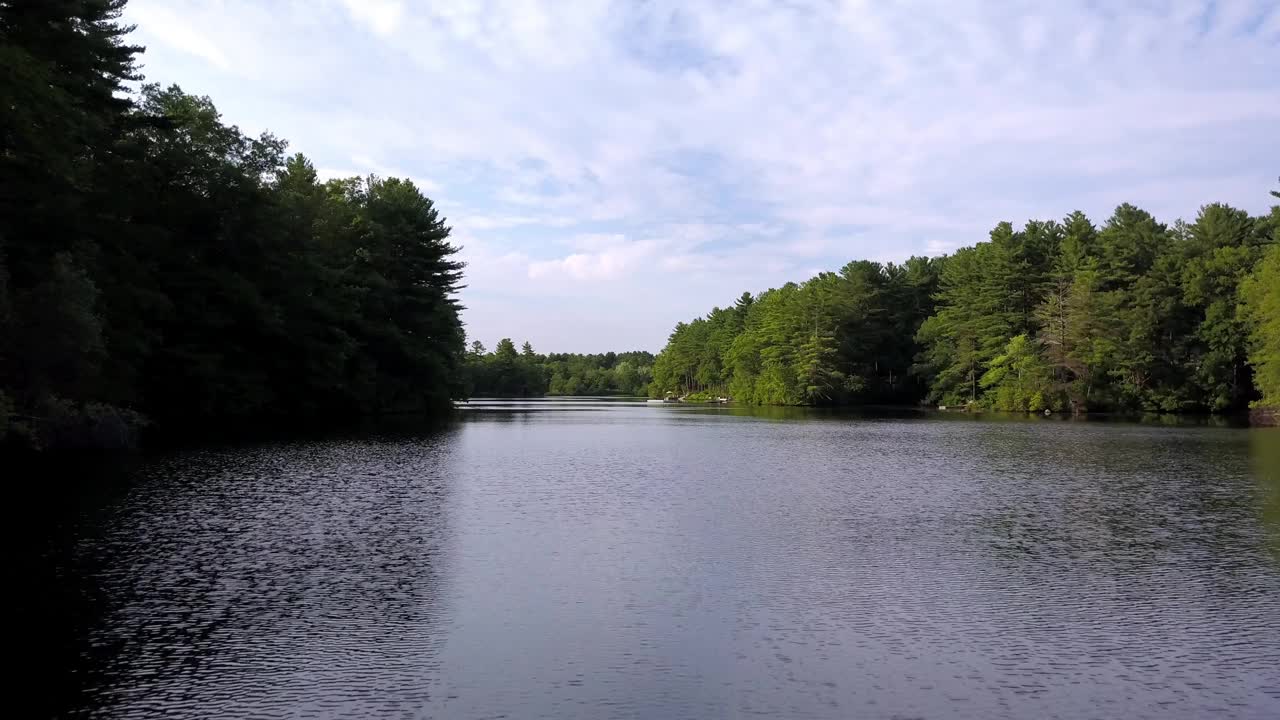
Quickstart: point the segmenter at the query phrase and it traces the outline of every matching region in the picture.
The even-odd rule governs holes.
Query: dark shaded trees
[[[371,178],[321,182],[304,156],[285,157],[285,142],[268,134],[251,138],[223,122],[210,99],[150,84],[126,94],[124,83],[137,79],[133,61],[140,49],[122,41],[129,29],[117,22],[124,0],[15,0],[0,7],[0,211],[0,403],[8,436],[39,445],[55,426],[108,415],[133,421],[137,410],[163,425],[437,410],[462,391],[462,333],[455,296],[462,275],[446,226],[431,202],[406,180]]]

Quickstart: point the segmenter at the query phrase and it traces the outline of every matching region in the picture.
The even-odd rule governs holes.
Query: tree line
[[[901,265],[858,261],[799,283],[741,296],[731,308],[715,308],[705,317],[678,324],[655,362],[651,396],[712,388],[747,404],[791,405],[913,401],[1014,411],[1083,411],[1220,412],[1280,404],[1280,205],[1258,218],[1224,204],[1204,205],[1193,223],[1163,224],[1141,209],[1125,203],[1099,227],[1078,211],[1060,220],[1034,220],[1019,229],[1004,221],[992,230],[988,240],[935,259],[913,257]]]
[[[0,4],[0,300],[0,436],[21,444],[55,442],[101,432],[124,433],[146,417],[159,424],[439,410],[464,391],[464,338],[455,297],[463,271],[442,216],[410,181],[371,177],[322,181],[303,155],[286,156],[286,142],[267,133],[253,138],[223,122],[211,100],[141,81],[135,60],[143,49],[125,42],[130,28],[118,20],[125,0],[13,0]]]
[[[502,338],[491,352],[487,352],[481,341],[473,341],[466,356],[466,390],[470,397],[540,397],[546,395],[613,395],[644,396],[652,380],[653,354],[643,351],[595,354],[536,353],[527,341],[519,352],[510,338]]]

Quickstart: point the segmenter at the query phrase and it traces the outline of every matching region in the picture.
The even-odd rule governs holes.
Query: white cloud
[[[532,225],[544,227],[567,227],[578,222],[574,218],[561,216],[505,215],[492,216],[473,214],[469,214],[461,220],[468,229],[479,231],[506,229]]]
[[[641,241],[629,241],[624,236],[581,236],[575,244],[584,249],[561,258],[532,262],[528,268],[529,278],[536,279],[613,280],[628,272],[643,272],[662,247],[662,243],[651,240]]]
[[[420,175],[416,175],[381,164],[362,156],[358,156],[351,159],[351,166],[343,168],[325,167],[316,168],[317,176],[323,181],[337,178],[364,177],[372,175],[382,178],[398,178],[410,180],[423,194],[434,195],[441,190],[441,185],[435,181]]]
[[[355,20],[365,25],[380,36],[389,36],[395,31],[403,14],[403,4],[398,0],[342,0],[343,5]]]
[[[129,8],[131,18],[135,23],[146,25],[148,34],[169,48],[201,58],[221,70],[231,69],[231,64],[226,55],[218,45],[200,31],[190,18],[152,0],[151,2],[137,2]]]

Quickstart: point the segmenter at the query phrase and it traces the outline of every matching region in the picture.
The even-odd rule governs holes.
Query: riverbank
[[[1280,427],[1280,407],[1261,407],[1251,409],[1249,413],[1249,421],[1251,425],[1259,427]]]
[[[20,425],[10,420],[8,435],[0,435],[0,453],[8,456],[69,454],[130,453],[141,451],[232,445],[268,441],[322,440],[352,433],[377,433],[406,434],[439,427],[453,419],[453,408],[436,411],[385,413],[370,415],[282,415],[261,417],[168,419],[155,422],[139,414],[115,409],[111,412],[79,412],[58,416],[31,418],[16,417]]]
[[[457,408],[466,408],[470,402],[490,400],[572,401],[576,400],[643,401],[643,396],[617,395],[547,395],[538,396],[475,398],[457,401],[454,410],[441,413],[403,413],[366,416],[287,416],[153,423],[139,415],[100,411],[69,413],[56,417],[35,419],[12,416],[8,428],[25,423],[22,433],[12,433],[0,448],[6,455],[117,452],[215,446],[268,441],[321,440],[354,432],[402,434],[437,428],[449,422]],[[722,407],[748,414],[770,416],[836,416],[865,413],[886,413],[903,417],[929,415],[1014,420],[1125,422],[1170,426],[1201,425],[1228,427],[1280,427],[1280,408],[1256,408],[1250,411],[1224,414],[1193,413],[1169,414],[1124,412],[1064,413],[1026,413],[959,407],[945,408],[915,405],[785,406],[764,406],[686,399],[681,405]]]

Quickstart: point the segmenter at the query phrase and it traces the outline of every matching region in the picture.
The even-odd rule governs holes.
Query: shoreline
[[[1248,413],[1249,425],[1252,427],[1280,427],[1280,407],[1261,407],[1251,409]]]

